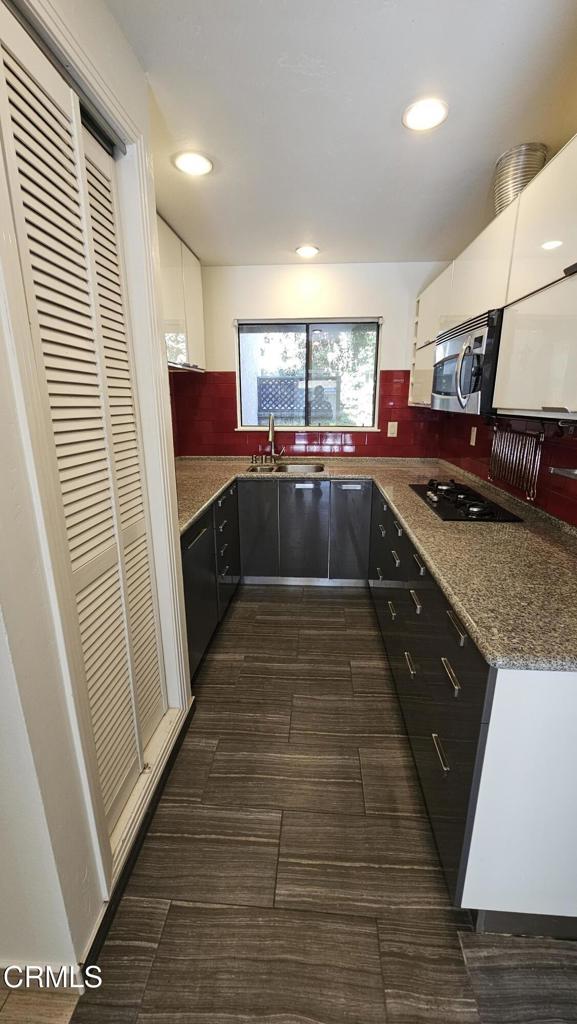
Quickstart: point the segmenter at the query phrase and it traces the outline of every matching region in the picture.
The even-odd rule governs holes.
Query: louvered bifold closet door
[[[140,435],[124,294],[121,250],[116,195],[114,161],[88,132],[84,130],[83,137],[93,260],[99,325],[109,411],[112,458],[116,487],[119,529],[123,554],[132,666],[139,729],[143,746],[151,738],[166,710],[162,659],[155,601],[155,588],[146,513],[144,475],[141,456]]]
[[[79,144],[77,98],[7,10],[0,3],[0,106],[2,139],[38,374],[46,402],[47,448],[39,457],[52,459],[60,493],[59,517],[63,542],[69,551],[70,583],[77,612],[73,639],[81,648],[84,678],[73,680],[89,707],[93,745],[88,753],[96,762],[107,823],[111,830],[142,769],[136,727],[114,485],[108,438],[104,369],[101,362],[94,303]]]

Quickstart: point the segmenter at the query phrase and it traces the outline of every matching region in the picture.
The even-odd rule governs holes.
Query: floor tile
[[[448,906],[448,898],[428,821],[415,817],[312,814],[288,811],[283,814],[275,906],[354,914],[378,913],[389,907],[417,907]]]
[[[295,694],[303,694],[311,696],[352,696],[350,664],[347,658],[333,659],[322,662],[309,658],[283,658],[275,657],[272,661],[270,656],[258,654],[245,657],[238,685],[239,693],[255,696],[291,696]]]
[[[214,683],[218,685],[234,685],[242,670],[244,655],[233,651],[226,654],[216,654],[211,649],[204,659],[193,683],[193,689],[200,684]]]
[[[254,585],[241,585],[238,590],[234,601],[251,604],[255,602],[260,604],[269,605],[276,603],[289,603],[293,606],[302,600],[304,587],[300,586]]]
[[[293,699],[290,736],[291,742],[330,743],[337,743],[361,746],[378,745],[384,736],[404,732],[397,699],[373,696],[346,698],[320,698],[296,695]]]
[[[78,996],[72,994],[32,990],[22,991],[18,990],[9,994],[0,1012],[0,1024],[68,1024],[72,1020]]]
[[[191,725],[191,734],[215,737],[219,739],[234,738],[241,736],[277,738],[288,739],[291,712],[290,697],[277,697],[273,700],[259,699],[235,695],[234,702],[218,701],[200,701]]]
[[[480,1024],[477,1006],[459,944],[458,929],[469,927],[467,913],[446,909],[403,909],[388,910],[379,918],[378,928],[388,1024]]]
[[[165,922],[169,907],[168,900],[125,897],[121,901],[98,961],[101,970],[102,984],[99,989],[88,989],[78,1002],[72,1024],[131,1024],[135,1021]]]
[[[189,731],[182,744],[163,791],[163,799],[169,800],[174,799],[197,802],[201,800],[208,775],[218,741],[214,739],[198,736]]]
[[[325,657],[335,655],[345,655],[350,658],[360,655],[382,655],[382,640],[380,634],[371,629],[357,629],[353,627],[338,631],[324,627],[315,629],[305,628],[300,628],[298,653],[302,656],[313,655]]]
[[[231,806],[268,807],[326,811],[363,812],[364,808],[358,753],[354,748],[328,748],[318,751],[308,746],[247,740],[249,741],[221,741],[212,764],[204,798],[206,803]]]
[[[392,673],[387,658],[382,654],[373,658],[353,657],[350,662],[353,693],[358,695],[375,694],[390,696],[396,698],[396,692]]]
[[[574,1024],[577,1020],[577,942],[550,939],[461,933],[461,943],[483,1024]]]
[[[248,1024],[254,1022],[285,1024],[386,1024],[375,921],[286,911],[231,908],[195,907],[172,904],[144,1000],[138,1024]]]
[[[223,631],[216,634],[212,643],[212,649],[215,654],[228,654],[233,653],[245,655],[252,654],[257,650],[261,653],[267,653],[273,656],[277,654],[285,656],[294,656],[298,655],[299,637],[298,628],[292,628],[288,631],[268,630],[263,628],[257,633],[249,630],[238,633]]]
[[[375,813],[385,813],[426,816],[426,811],[409,745],[406,736],[384,736],[378,746],[359,749],[366,812],[370,814]]]
[[[183,803],[169,803],[161,800],[136,863],[127,891],[131,896],[261,906],[272,905],[273,900],[281,815],[276,811],[234,810]]]

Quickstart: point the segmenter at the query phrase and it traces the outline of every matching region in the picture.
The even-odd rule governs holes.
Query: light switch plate
[[[387,428],[387,437],[397,437],[398,429],[398,421],[389,421]]]
[[[470,436],[470,446],[476,446],[477,427],[471,427]]]

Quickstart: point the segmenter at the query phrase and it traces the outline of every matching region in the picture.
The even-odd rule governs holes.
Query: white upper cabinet
[[[494,404],[498,410],[537,413],[541,416],[577,417],[577,276],[555,284],[505,309],[500,345],[494,397]]]
[[[191,250],[182,244],[182,262],[187,348],[188,346],[188,362],[193,365],[204,368],[206,363],[205,356],[204,324],[202,282],[200,262]]]
[[[435,349],[434,341],[420,347],[415,347],[413,362],[411,370],[409,402],[410,405],[423,405],[430,406],[431,398]]]
[[[161,296],[164,333],[169,361],[205,367],[205,352],[201,268],[198,259],[163,220],[157,215],[161,278]]]
[[[434,340],[439,332],[454,324],[448,323],[448,314],[450,306],[453,270],[452,262],[421,294],[418,301],[418,321],[416,339],[417,349]]]
[[[577,262],[577,135],[556,156],[529,184],[522,192],[519,201],[519,210],[507,300],[511,302],[563,277],[563,269]],[[543,249],[543,243],[563,242],[559,247]]]
[[[450,305],[448,310],[449,326],[459,324],[490,309],[505,305],[513,245],[518,200],[515,200],[493,220],[457,258],[454,263]]]

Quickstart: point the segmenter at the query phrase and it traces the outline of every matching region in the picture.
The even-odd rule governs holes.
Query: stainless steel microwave
[[[493,412],[493,397],[498,349],[502,319],[502,310],[497,308],[437,335],[436,341],[431,403],[432,408],[453,412],[487,415]]]

